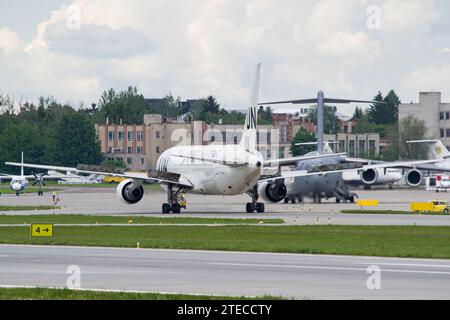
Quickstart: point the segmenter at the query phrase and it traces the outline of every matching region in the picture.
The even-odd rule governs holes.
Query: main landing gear
[[[179,202],[179,195],[183,192],[183,188],[180,187],[175,190],[173,185],[168,185],[167,193],[168,197],[168,203],[164,203],[162,206],[162,213],[165,214],[170,214],[171,212],[175,214],[180,214],[182,205]]]
[[[254,213],[255,211],[258,213],[264,213],[265,211],[265,207],[264,203],[258,203],[257,201],[259,198],[258,189],[256,185],[255,187],[248,191],[247,194],[249,194],[251,196],[252,200],[252,202],[246,204],[246,212],[249,213]]]

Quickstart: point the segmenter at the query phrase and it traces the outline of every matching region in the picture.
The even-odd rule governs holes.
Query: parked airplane
[[[35,179],[31,186],[39,185],[38,196],[42,196],[43,194],[42,186],[45,186],[44,179],[45,174],[40,174],[24,175],[24,168],[25,166],[23,160],[23,153],[22,151],[21,159],[21,163],[17,165],[21,166],[21,174],[19,175],[0,174],[0,180],[10,180],[9,188],[14,192],[15,192],[18,197],[22,191],[23,193],[29,185],[28,179]],[[56,177],[49,176],[45,179],[53,179]]]
[[[54,170],[49,170],[47,175],[50,175],[56,179],[58,179],[58,184],[95,184],[103,182],[103,180],[104,176],[93,174],[86,176],[75,174],[69,171],[68,171],[64,174]]]
[[[313,199],[315,203],[320,203],[322,198],[328,199],[335,197],[337,203],[349,201],[353,203],[357,197],[357,194],[350,191],[347,185],[363,185],[367,187],[380,184],[391,184],[401,179],[401,172],[396,169],[376,169],[377,173],[377,179],[370,181],[365,181],[363,177],[365,175],[359,173],[357,169],[352,170],[348,163],[359,163],[363,164],[367,164],[368,160],[336,155],[335,157],[309,160],[297,164],[296,170],[304,170],[313,167],[329,166],[335,168],[347,169],[348,171],[339,172],[322,176],[316,176],[298,177],[294,179],[294,183],[288,186],[288,191],[285,199],[285,203],[291,202],[294,203],[298,201],[302,202],[304,197],[309,197]],[[333,142],[324,142],[323,153],[328,154],[335,154],[330,146]],[[317,145],[317,141],[316,142],[300,143],[295,145]],[[318,154],[318,151],[314,151],[305,155],[311,155]]]
[[[261,198],[270,202],[281,202],[286,195],[285,179],[303,175],[315,175],[324,173],[302,171],[282,173],[279,169],[279,165],[294,164],[300,161],[335,156],[326,154],[265,161],[262,155],[256,148],[256,136],[258,109],[258,99],[260,68],[260,64],[258,64],[253,92],[251,96],[251,103],[246,117],[243,135],[239,144],[221,145],[176,146],[165,151],[158,159],[156,169],[149,169],[147,174],[124,172],[109,172],[100,167],[85,167],[71,168],[31,164],[24,164],[25,167],[49,170],[70,171],[75,173],[108,175],[127,178],[117,186],[117,195],[125,204],[134,204],[140,201],[144,194],[143,184],[146,180],[159,182],[167,190],[167,202],[162,205],[162,213],[180,213],[179,195],[187,192],[208,195],[236,195],[247,193],[251,198],[251,202],[247,203],[246,208],[247,213],[265,211],[264,204],[257,201]],[[7,162],[6,165],[19,166],[23,164]]]

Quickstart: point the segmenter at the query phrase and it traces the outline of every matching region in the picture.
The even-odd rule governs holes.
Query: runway
[[[450,260],[407,259],[391,258],[311,255],[169,250],[35,246],[9,245],[0,245],[0,286],[30,286],[61,287],[66,286],[68,265],[78,265],[81,270],[81,288],[204,294],[260,296],[266,294],[287,297],[321,299],[450,299]],[[380,267],[380,290],[368,290],[367,281],[372,274],[367,274],[367,268],[373,265]]]
[[[336,204],[332,199],[320,204],[307,203],[303,205],[283,204],[266,204],[266,214],[249,214],[244,212],[245,203],[249,201],[249,197],[245,195],[228,197],[216,196],[204,196],[187,194],[188,208],[180,216],[186,217],[237,218],[282,218],[288,224],[308,225],[317,223],[317,217],[320,224],[369,225],[425,225],[429,226],[450,225],[450,216],[408,215],[392,215],[340,214],[340,210],[347,209],[360,209],[356,204]],[[0,214],[49,214],[53,213],[64,214],[85,214],[161,216],[161,205],[166,199],[165,193],[157,191],[147,192],[141,202],[132,206],[124,204],[116,197],[114,188],[73,188],[59,194],[62,210],[34,211],[5,211]],[[361,199],[380,199],[380,210],[409,210],[410,201],[427,201],[433,199],[449,200],[450,194],[437,194],[420,190],[389,190],[357,191]],[[0,197],[1,205],[52,205],[51,194],[45,194],[43,198],[33,194],[19,196],[11,195],[4,195]],[[166,217],[173,217],[173,215],[166,215]]]

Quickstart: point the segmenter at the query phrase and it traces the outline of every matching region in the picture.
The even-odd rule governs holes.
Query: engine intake
[[[260,184],[258,188],[258,192],[261,198],[268,202],[276,203],[281,201],[285,198],[287,194],[287,190],[285,184],[283,183],[274,183],[270,184],[266,182],[261,184]]]
[[[116,192],[120,200],[126,204],[135,204],[141,200],[144,194],[144,190],[142,185],[135,185],[133,180],[129,179],[122,181],[118,186]]]
[[[409,186],[413,187],[417,187],[421,185],[423,179],[423,175],[422,172],[416,169],[412,169],[414,170],[410,170],[406,175],[406,181]]]
[[[368,185],[372,185],[376,183],[378,179],[378,171],[374,169],[368,169],[366,170],[361,172],[361,179],[364,184]]]

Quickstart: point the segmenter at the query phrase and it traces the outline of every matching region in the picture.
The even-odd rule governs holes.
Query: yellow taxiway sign
[[[30,229],[30,233],[32,237],[53,237],[53,224],[31,224]]]

